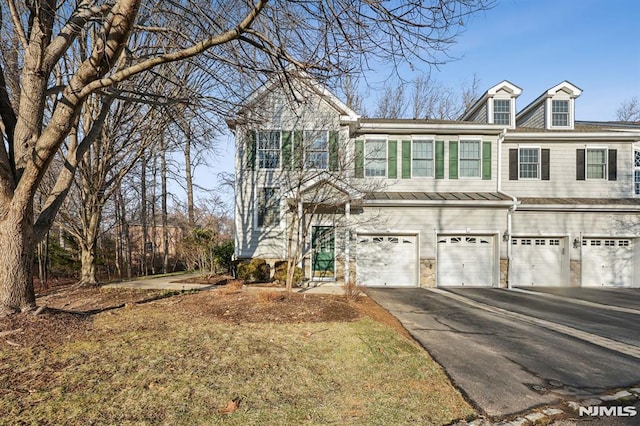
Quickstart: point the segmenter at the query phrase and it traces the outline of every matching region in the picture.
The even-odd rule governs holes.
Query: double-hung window
[[[257,146],[258,168],[263,169],[276,169],[280,167],[281,131],[258,131],[256,135],[257,141]]]
[[[304,132],[305,162],[305,168],[310,169],[328,169],[328,147],[329,143],[328,136],[328,131],[314,130],[308,130]]]
[[[280,221],[280,197],[278,188],[271,188],[267,187],[261,189],[259,193],[258,206],[258,227],[269,227],[278,225]]]
[[[494,124],[506,125],[507,126],[511,125],[511,100],[507,99],[493,99],[493,106]]]
[[[540,179],[540,148],[519,148],[519,179]]]
[[[634,192],[636,195],[640,195],[640,150],[635,150],[634,153]]]
[[[586,179],[607,179],[607,148],[586,148]]]
[[[364,162],[365,176],[370,177],[386,177],[386,172],[387,154],[386,150],[387,142],[383,139],[366,139],[364,152],[365,150]]]
[[[429,140],[414,140],[412,143],[412,177],[433,177],[434,163],[434,156],[433,141]]]
[[[460,140],[459,161],[459,171],[460,177],[481,177],[481,141]]]
[[[569,100],[551,100],[552,111],[551,118],[552,123],[552,127],[569,127]]]

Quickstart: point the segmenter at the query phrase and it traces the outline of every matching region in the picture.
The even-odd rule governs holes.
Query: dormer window
[[[552,127],[569,127],[569,100],[552,100]]]
[[[493,99],[493,123],[507,126],[511,126],[511,99]]]

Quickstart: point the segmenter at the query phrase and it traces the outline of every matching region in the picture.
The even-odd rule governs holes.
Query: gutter
[[[498,138],[498,160],[497,183],[497,192],[506,196],[512,199],[512,203],[507,212],[507,228],[506,232],[507,254],[508,267],[507,270],[507,288],[512,290],[510,278],[512,261],[512,246],[511,242],[512,228],[512,218],[513,214],[517,209],[519,202],[516,196],[505,192],[501,189],[502,177],[502,146],[507,132],[507,128],[504,128]]]

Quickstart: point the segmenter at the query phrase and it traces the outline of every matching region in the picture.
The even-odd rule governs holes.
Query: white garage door
[[[632,287],[634,266],[633,257],[633,241],[630,239],[611,239],[583,238],[582,247],[582,286],[617,287]]]
[[[417,286],[418,245],[418,239],[416,235],[358,235],[356,259],[357,283],[364,286],[388,286],[392,287]]]
[[[509,279],[512,286],[569,286],[569,280],[563,276],[563,262],[565,251],[565,239],[559,238],[522,237],[512,238],[512,252],[511,265]]]
[[[494,242],[494,237],[490,236],[461,235],[439,236],[437,240],[437,286],[493,286],[494,282],[495,255]]]

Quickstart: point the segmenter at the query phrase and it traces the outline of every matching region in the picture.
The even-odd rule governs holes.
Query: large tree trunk
[[[163,258],[162,261],[162,273],[169,273],[169,255],[168,226],[167,187],[167,173],[166,150],[166,144],[164,140],[164,134],[161,140],[161,203],[162,247]]]
[[[0,315],[8,314],[33,309],[35,305],[35,297],[32,272],[35,243],[31,210],[11,209],[0,222],[0,263]]]
[[[96,246],[94,242],[88,244],[84,243],[80,245],[81,247],[81,273],[80,282],[82,286],[96,286],[98,282],[96,275]]]
[[[191,143],[192,145],[190,124],[188,122],[186,130],[184,152],[185,163],[187,202],[188,222],[190,230],[195,227],[195,214],[194,205],[193,182],[191,166]]]

